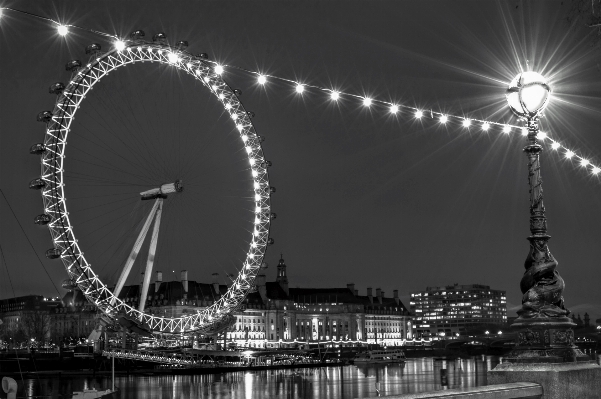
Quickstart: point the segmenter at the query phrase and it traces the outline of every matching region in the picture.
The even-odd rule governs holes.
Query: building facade
[[[276,281],[266,281],[266,275],[256,276],[254,291],[249,293],[238,310],[234,312],[236,322],[218,340],[229,346],[256,348],[294,347],[316,343],[341,345],[378,344],[385,346],[401,346],[407,340],[413,340],[411,315],[399,298],[397,289],[390,298],[380,289],[367,288],[366,295],[360,295],[352,283],[343,288],[289,288],[285,259],[279,259]],[[164,281],[161,271],[155,272],[155,280],[148,290],[145,311],[158,316],[178,317],[212,305],[227,293],[229,286],[218,283],[218,275],[214,274],[213,283],[201,283],[188,280],[188,273],[184,270],[179,281]],[[63,287],[69,291],[60,302],[55,300],[53,308],[48,310],[51,322],[49,338],[57,344],[69,344],[84,343],[98,323],[99,314],[95,306],[89,303],[78,287],[65,280]],[[118,297],[135,308],[139,306],[142,283],[123,287]],[[5,305],[7,311],[18,311],[24,301],[16,301],[10,309]],[[12,326],[17,320],[17,314],[12,314],[5,322]]]
[[[383,291],[378,288],[374,296],[371,288],[367,288],[367,295],[361,296],[352,283],[343,288],[290,288],[287,276],[287,267],[283,258],[278,262],[276,281],[267,283],[264,274],[256,277],[256,291],[246,297],[244,310],[236,313],[236,323],[228,333],[228,339],[239,347],[261,348],[268,347],[287,347],[317,343],[350,345],[361,344],[380,344],[386,346],[401,346],[408,339],[412,339],[411,318],[408,311],[399,299],[397,289],[393,293],[393,297],[386,297]]]
[[[353,283],[344,288],[289,288],[285,259],[279,259],[276,281],[266,281],[266,275],[256,276],[254,291],[248,294],[239,310],[234,313],[236,321],[225,334],[226,344],[250,348],[292,347],[304,344],[319,343],[353,344],[362,343],[378,344],[390,346],[402,345],[404,341],[413,337],[410,313],[399,299],[397,289],[390,298],[379,287],[374,293],[369,287],[365,296],[359,295]],[[158,270],[155,274],[155,284],[150,286],[145,307],[147,312],[168,317],[177,317],[211,305],[227,292],[229,286],[217,283],[218,275],[214,275],[214,282],[209,284],[189,281],[185,270],[181,272],[181,281],[162,282],[162,273]],[[138,307],[141,285],[124,286],[118,297],[134,307]]]
[[[492,289],[488,286],[476,284],[468,285],[460,285],[456,284],[442,287],[427,287],[425,291],[411,292],[410,308],[414,316],[414,326],[416,338],[423,339],[438,337],[454,337],[465,334],[468,329],[481,325],[502,325],[507,324],[506,292]]]
[[[68,280],[63,283],[63,287],[69,290],[63,297],[58,305],[50,312],[51,324],[51,342],[61,345],[74,345],[79,343],[83,344],[94,329],[99,315],[97,308],[86,299],[83,293],[76,285],[72,284]]]
[[[19,341],[31,340],[32,338],[36,341],[45,341],[51,339],[51,324],[50,315],[56,306],[60,303],[57,298],[46,298],[40,295],[28,295],[0,300],[0,339],[5,340],[12,340],[15,344]]]

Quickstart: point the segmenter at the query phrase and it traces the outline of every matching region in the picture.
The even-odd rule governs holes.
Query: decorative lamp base
[[[489,385],[516,382],[531,382],[540,384],[543,388],[543,393],[542,399],[588,399],[598,398],[601,391],[601,366],[598,365],[576,347],[574,343],[574,333],[572,329],[575,325],[569,317],[560,317],[518,318],[511,327],[518,330],[517,344],[509,354],[503,358],[503,362],[487,373],[487,381]]]
[[[572,329],[575,325],[569,317],[555,317],[527,318],[529,319],[519,318],[510,326],[515,329],[519,329],[517,345],[513,349],[504,359],[504,363],[553,363],[576,362],[586,362],[592,360],[577,348],[574,343],[574,333]]]

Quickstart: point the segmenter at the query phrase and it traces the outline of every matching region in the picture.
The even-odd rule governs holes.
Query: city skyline
[[[267,251],[268,279],[272,277],[281,252],[286,260],[292,287],[342,287],[354,282],[363,294],[367,288],[399,289],[402,302],[408,304],[409,293],[430,286],[481,284],[507,292],[508,317],[520,306],[519,283],[528,249],[528,197],[526,158],[521,150],[525,144],[521,135],[454,126],[445,127],[428,117],[418,121],[406,112],[392,119],[380,108],[365,109],[358,101],[347,98],[334,107],[325,95],[308,90],[299,97],[293,86],[269,81],[263,88],[243,72],[225,69],[224,79],[241,90],[244,106],[257,114],[253,121],[258,133],[267,137],[262,147],[271,162],[270,183],[278,189],[272,197],[272,210],[278,214],[270,232],[276,243]],[[517,125],[505,102],[506,85],[526,62],[549,76],[553,96],[540,126],[554,138],[599,162],[601,138],[596,129],[599,119],[598,51],[588,45],[586,33],[565,21],[568,9],[559,2],[533,3],[433,3],[429,5],[390,2],[374,8],[355,1],[341,8],[339,3],[287,4],[226,2],[222,5],[150,2],[142,9],[139,2],[107,3],[85,7],[74,2],[31,4],[17,1],[7,6],[66,21],[73,24],[127,36],[134,29],[143,29],[149,37],[163,30],[171,43],[188,39],[192,53],[208,52],[210,59],[299,81],[421,108]],[[62,263],[43,257],[52,244],[47,230],[32,223],[43,210],[40,194],[26,188],[29,181],[39,176],[39,160],[27,153],[29,146],[42,140],[43,125],[35,121],[36,113],[53,107],[54,97],[47,93],[49,84],[69,79],[63,65],[72,58],[85,60],[84,47],[98,38],[79,32],[61,39],[51,27],[6,13],[0,18],[1,37],[0,90],[3,94],[1,116],[0,185],[28,237],[23,235],[3,197],[0,201],[0,243],[12,278],[9,284],[4,260],[0,269],[0,299],[27,294],[57,295],[50,280],[58,287],[67,276]],[[595,285],[599,278],[599,178],[583,172],[581,167],[546,147],[541,158],[551,249],[559,264],[558,271],[566,282],[566,307],[576,314],[588,313],[593,320],[601,317],[601,294]],[[242,211],[229,211],[228,202],[211,215],[199,212],[179,234],[202,234],[192,224],[202,219],[216,238],[206,237],[216,251],[158,260],[154,270],[163,270],[165,281],[178,279],[180,270],[190,270],[190,279],[209,282],[211,273],[219,272],[224,284],[228,273],[236,270],[248,222],[237,224]],[[197,167],[212,173],[202,182],[234,197],[234,206],[245,208],[244,195],[234,188],[241,170],[238,143],[225,140],[213,145],[215,156],[205,155]],[[207,116],[196,116],[187,107],[178,130],[199,123],[208,134],[224,128],[217,110],[189,94],[165,94],[165,115],[175,115],[186,103],[205,106]],[[179,90],[189,84],[177,75],[162,73],[155,78]],[[204,186],[187,185],[181,201],[202,198]],[[172,245],[173,253],[196,248],[193,242]],[[29,244],[28,238],[51,276],[47,278]],[[82,145],[74,135],[68,158]],[[228,242],[230,225],[243,232]],[[128,81],[131,75],[120,75],[112,83]],[[136,92],[143,98],[152,91],[145,87]],[[105,116],[98,124],[109,126],[112,116]],[[222,158],[225,164],[219,172],[212,169]],[[214,115],[222,125],[207,125]],[[235,176],[231,181],[221,178],[229,173]],[[226,256],[230,245],[235,256]]]

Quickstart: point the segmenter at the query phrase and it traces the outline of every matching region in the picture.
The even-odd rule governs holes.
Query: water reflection
[[[116,385],[121,391],[117,398],[181,399],[262,398],[273,397],[331,399],[347,399],[365,397],[372,397],[402,393],[413,393],[436,390],[486,385],[486,372],[499,363],[499,357],[482,356],[465,359],[437,359],[429,358],[409,359],[403,364],[373,365],[277,370],[254,370],[216,374],[194,375],[173,375],[117,376]],[[70,398],[73,391],[88,388],[106,389],[110,387],[111,381],[106,377],[86,378],[65,377],[48,379],[25,379],[24,384],[17,378],[19,385],[19,396],[42,395],[49,398]]]

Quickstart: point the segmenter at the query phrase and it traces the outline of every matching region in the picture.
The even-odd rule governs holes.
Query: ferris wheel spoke
[[[123,134],[119,134],[105,122],[102,116],[97,109],[95,114],[88,112],[87,115],[94,120],[95,124],[101,127],[104,134],[110,136],[111,140],[107,140],[108,137],[100,137],[88,128],[84,128],[94,139],[94,140],[82,134],[83,139],[94,145],[99,147],[135,167],[140,171],[144,171],[153,166],[152,160],[148,157],[144,156],[148,151],[136,151],[137,148],[142,148],[147,144],[142,140],[138,140],[136,149],[128,143],[124,141]],[[127,128],[127,123],[120,126],[126,128],[131,137],[135,137],[133,130]],[[116,149],[109,145],[114,141],[120,144]],[[122,154],[123,148],[128,151],[129,157]],[[155,175],[158,171],[154,170]]]

